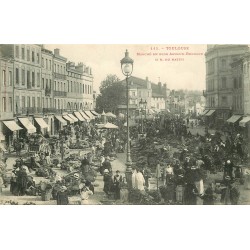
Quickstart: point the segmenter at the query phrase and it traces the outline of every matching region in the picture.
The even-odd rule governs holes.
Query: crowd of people
[[[97,125],[98,121],[70,124],[60,130],[57,137],[52,137],[47,134],[34,134],[15,142],[17,144],[21,142],[21,146],[16,146],[18,158],[13,168],[10,184],[10,190],[13,195],[36,195],[42,192],[38,190],[33,176],[43,177],[52,183],[52,199],[57,200],[57,204],[69,204],[69,196],[79,194],[82,198],[82,204],[87,204],[88,198],[95,193],[93,184],[98,172],[103,176],[103,191],[108,199],[112,197],[116,200],[120,200],[124,189],[131,188],[145,192],[157,188],[161,194],[162,198],[171,204],[215,204],[220,196],[220,202],[224,204],[235,204],[239,202],[240,193],[237,183],[244,181],[241,165],[249,160],[249,155],[246,149],[245,140],[241,134],[228,133],[223,135],[219,132],[212,134],[206,130],[204,136],[198,133],[192,134],[189,130],[190,126],[189,119],[167,115],[155,119],[143,121],[143,131],[141,123],[130,127],[130,141],[132,160],[132,187],[129,186],[124,174],[118,170],[114,173],[111,161],[116,158],[118,153],[126,152],[127,145],[126,126],[121,122],[113,118],[112,122],[118,125],[118,129],[99,129]],[[22,143],[27,144],[28,157],[22,159],[20,152],[23,147]],[[58,169],[66,171],[63,177],[58,174]],[[154,176],[157,183],[156,187],[150,182]],[[70,148],[78,152],[72,154]],[[215,177],[221,172],[223,177]],[[140,137],[143,132],[146,136]],[[144,161],[139,160],[144,156]],[[192,126],[199,124],[194,122]]]

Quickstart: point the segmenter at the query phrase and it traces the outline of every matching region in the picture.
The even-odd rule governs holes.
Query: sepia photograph
[[[250,204],[250,71],[250,53],[248,44],[72,44],[0,44],[0,205],[246,205]]]

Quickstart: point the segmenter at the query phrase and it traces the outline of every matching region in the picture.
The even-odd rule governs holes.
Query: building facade
[[[75,111],[93,110],[93,80],[92,69],[86,66],[82,63],[72,67],[72,63],[67,64],[67,59],[60,54],[60,49],[55,49],[54,52],[46,49],[43,45],[35,44],[18,44],[12,45],[4,44],[0,46],[0,99],[1,97],[0,135],[9,145],[15,136],[23,136],[29,133],[41,132],[44,133],[48,132],[52,135],[56,134],[63,125],[68,124],[61,118],[66,112],[71,113]]]
[[[167,85],[160,82],[156,84],[148,80],[148,76],[144,79],[132,76],[128,79],[129,83],[129,102],[130,116],[131,118],[139,116],[141,110],[140,105],[140,101],[146,102],[146,106],[145,110],[144,115],[150,115],[153,113],[158,113],[162,111],[166,111],[167,101],[169,94],[169,90],[167,89]],[[126,114],[126,105],[118,105],[118,112]],[[126,79],[120,82],[126,86]]]
[[[232,71],[231,64],[239,60],[248,50],[248,45],[208,45],[206,55],[205,53],[206,61],[206,90],[204,94],[206,98],[206,108],[207,112],[205,116],[207,120],[207,124],[213,124],[217,127],[222,126],[225,121],[231,116],[233,107],[234,98],[234,89],[235,79]],[[237,93],[237,95],[241,95]],[[240,103],[240,99],[238,102]]]

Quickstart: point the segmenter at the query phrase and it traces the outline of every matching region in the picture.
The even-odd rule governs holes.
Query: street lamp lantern
[[[122,73],[126,76],[126,85],[127,89],[126,93],[127,105],[127,112],[126,116],[127,120],[127,156],[126,163],[127,167],[126,172],[126,179],[128,184],[128,188],[131,189],[132,187],[132,164],[130,148],[130,144],[129,127],[129,92],[128,79],[132,74],[133,70],[133,66],[134,60],[129,57],[129,53],[128,50],[126,50],[124,58],[120,60]]]
[[[129,54],[128,50],[126,50],[125,55],[125,57],[120,61],[121,65],[122,73],[127,77],[131,76],[131,75],[133,71],[133,61],[134,63],[133,58],[132,60],[129,56]]]

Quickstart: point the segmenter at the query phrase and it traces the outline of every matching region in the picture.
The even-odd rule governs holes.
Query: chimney
[[[161,82],[158,82],[158,87],[161,92],[162,86]]]
[[[151,89],[151,84],[149,80],[148,81],[148,77],[146,77],[146,81],[147,89]]]
[[[54,54],[56,55],[60,55],[60,49],[56,48],[55,50],[54,48]]]
[[[79,64],[75,66],[76,70],[80,71],[78,72],[83,72],[83,63],[81,62],[82,63],[77,63]]]

